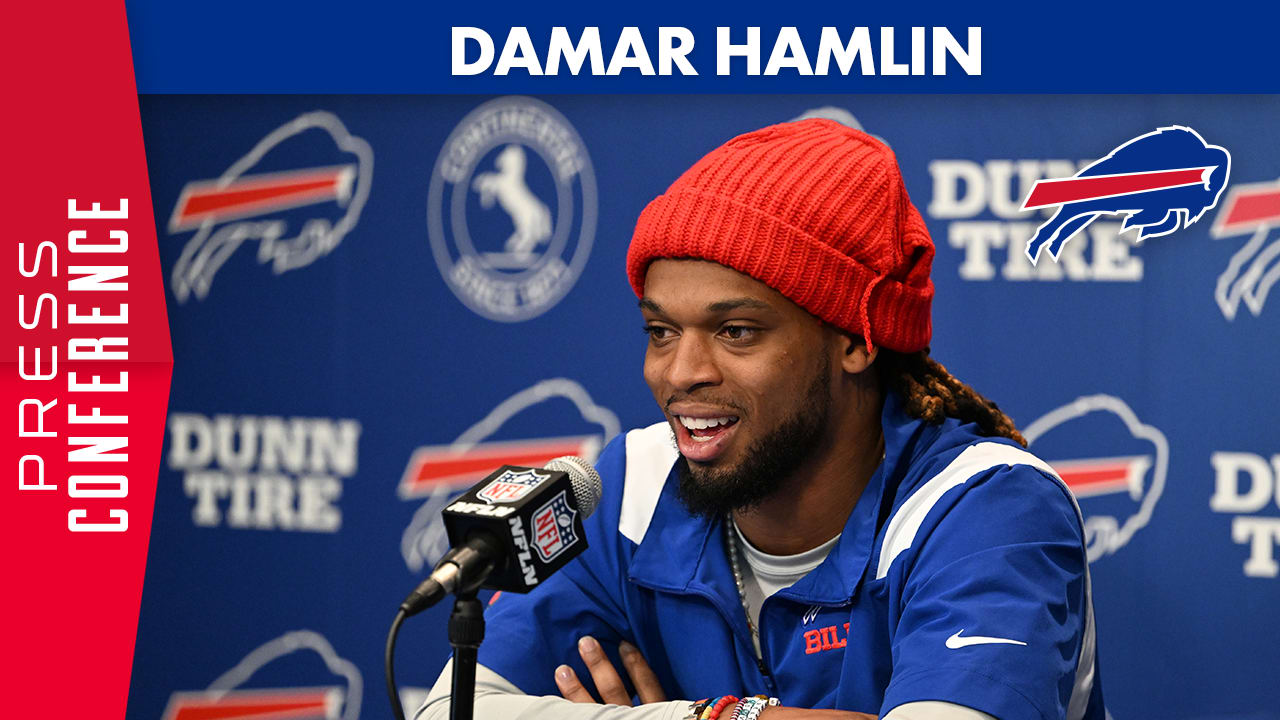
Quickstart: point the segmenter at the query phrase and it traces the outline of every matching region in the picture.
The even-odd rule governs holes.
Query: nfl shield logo
[[[508,469],[488,484],[477,493],[477,497],[488,503],[509,503],[518,501],[524,497],[541,483],[551,477],[551,473],[539,473],[532,469],[512,470]]]
[[[537,511],[533,517],[534,544],[539,555],[544,563],[549,563],[578,540],[573,524],[577,513],[567,502],[566,491],[561,491],[558,495]]]

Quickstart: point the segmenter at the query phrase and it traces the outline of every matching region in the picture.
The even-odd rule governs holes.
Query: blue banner
[[[1179,9],[1093,0],[1067,4],[915,2],[907,10],[890,6],[799,4],[753,9],[738,3],[645,3],[643,7],[589,3],[544,5],[510,2],[467,4],[376,2],[355,7],[331,0],[303,3],[222,2],[215,11],[198,4],[129,0],[127,7],[140,93],[511,93],[834,92],[838,93],[1133,92],[1276,92],[1280,87],[1274,60],[1274,24],[1264,7],[1233,2]]]

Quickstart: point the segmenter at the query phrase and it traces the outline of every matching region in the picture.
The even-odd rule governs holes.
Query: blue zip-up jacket
[[[640,648],[670,697],[697,698],[727,694],[768,694],[793,707],[842,709],[881,715],[910,701],[939,700],[967,706],[1006,720],[1103,720],[1089,577],[1079,509],[1067,488],[1048,465],[1007,439],[982,437],[975,426],[952,419],[933,425],[905,415],[898,396],[888,393],[882,414],[886,456],[856,503],[839,540],[821,565],[795,584],[764,600],[759,625],[763,661],[758,664],[724,545],[723,520],[691,516],[676,497],[674,472],[677,450],[666,422],[632,431],[609,442],[597,464],[605,489],[599,508],[586,522],[588,550],[527,596],[505,593],[487,610],[488,631],[479,660],[530,695],[556,695],[553,668],[568,662],[585,681],[590,677],[576,650],[577,639],[588,634],[599,639],[618,668],[617,643],[625,639]]]

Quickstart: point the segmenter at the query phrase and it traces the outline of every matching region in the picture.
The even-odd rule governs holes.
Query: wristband
[[[762,695],[758,695],[742,699],[738,704],[733,715],[729,720],[757,720],[761,714],[767,707],[778,706],[781,702],[776,698],[770,698]]]
[[[725,708],[739,700],[736,696],[726,695],[721,697],[700,716],[699,720],[718,720],[721,714]]]

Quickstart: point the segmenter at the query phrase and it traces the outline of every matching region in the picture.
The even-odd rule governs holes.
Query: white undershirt
[[[837,535],[815,548],[798,554],[786,556],[770,555],[754,547],[744,536],[735,522],[733,526],[739,551],[739,567],[742,571],[747,611],[755,627],[759,628],[759,616],[764,599],[794,584],[820,565],[841,537]],[[753,637],[758,655],[760,650],[758,637]]]

